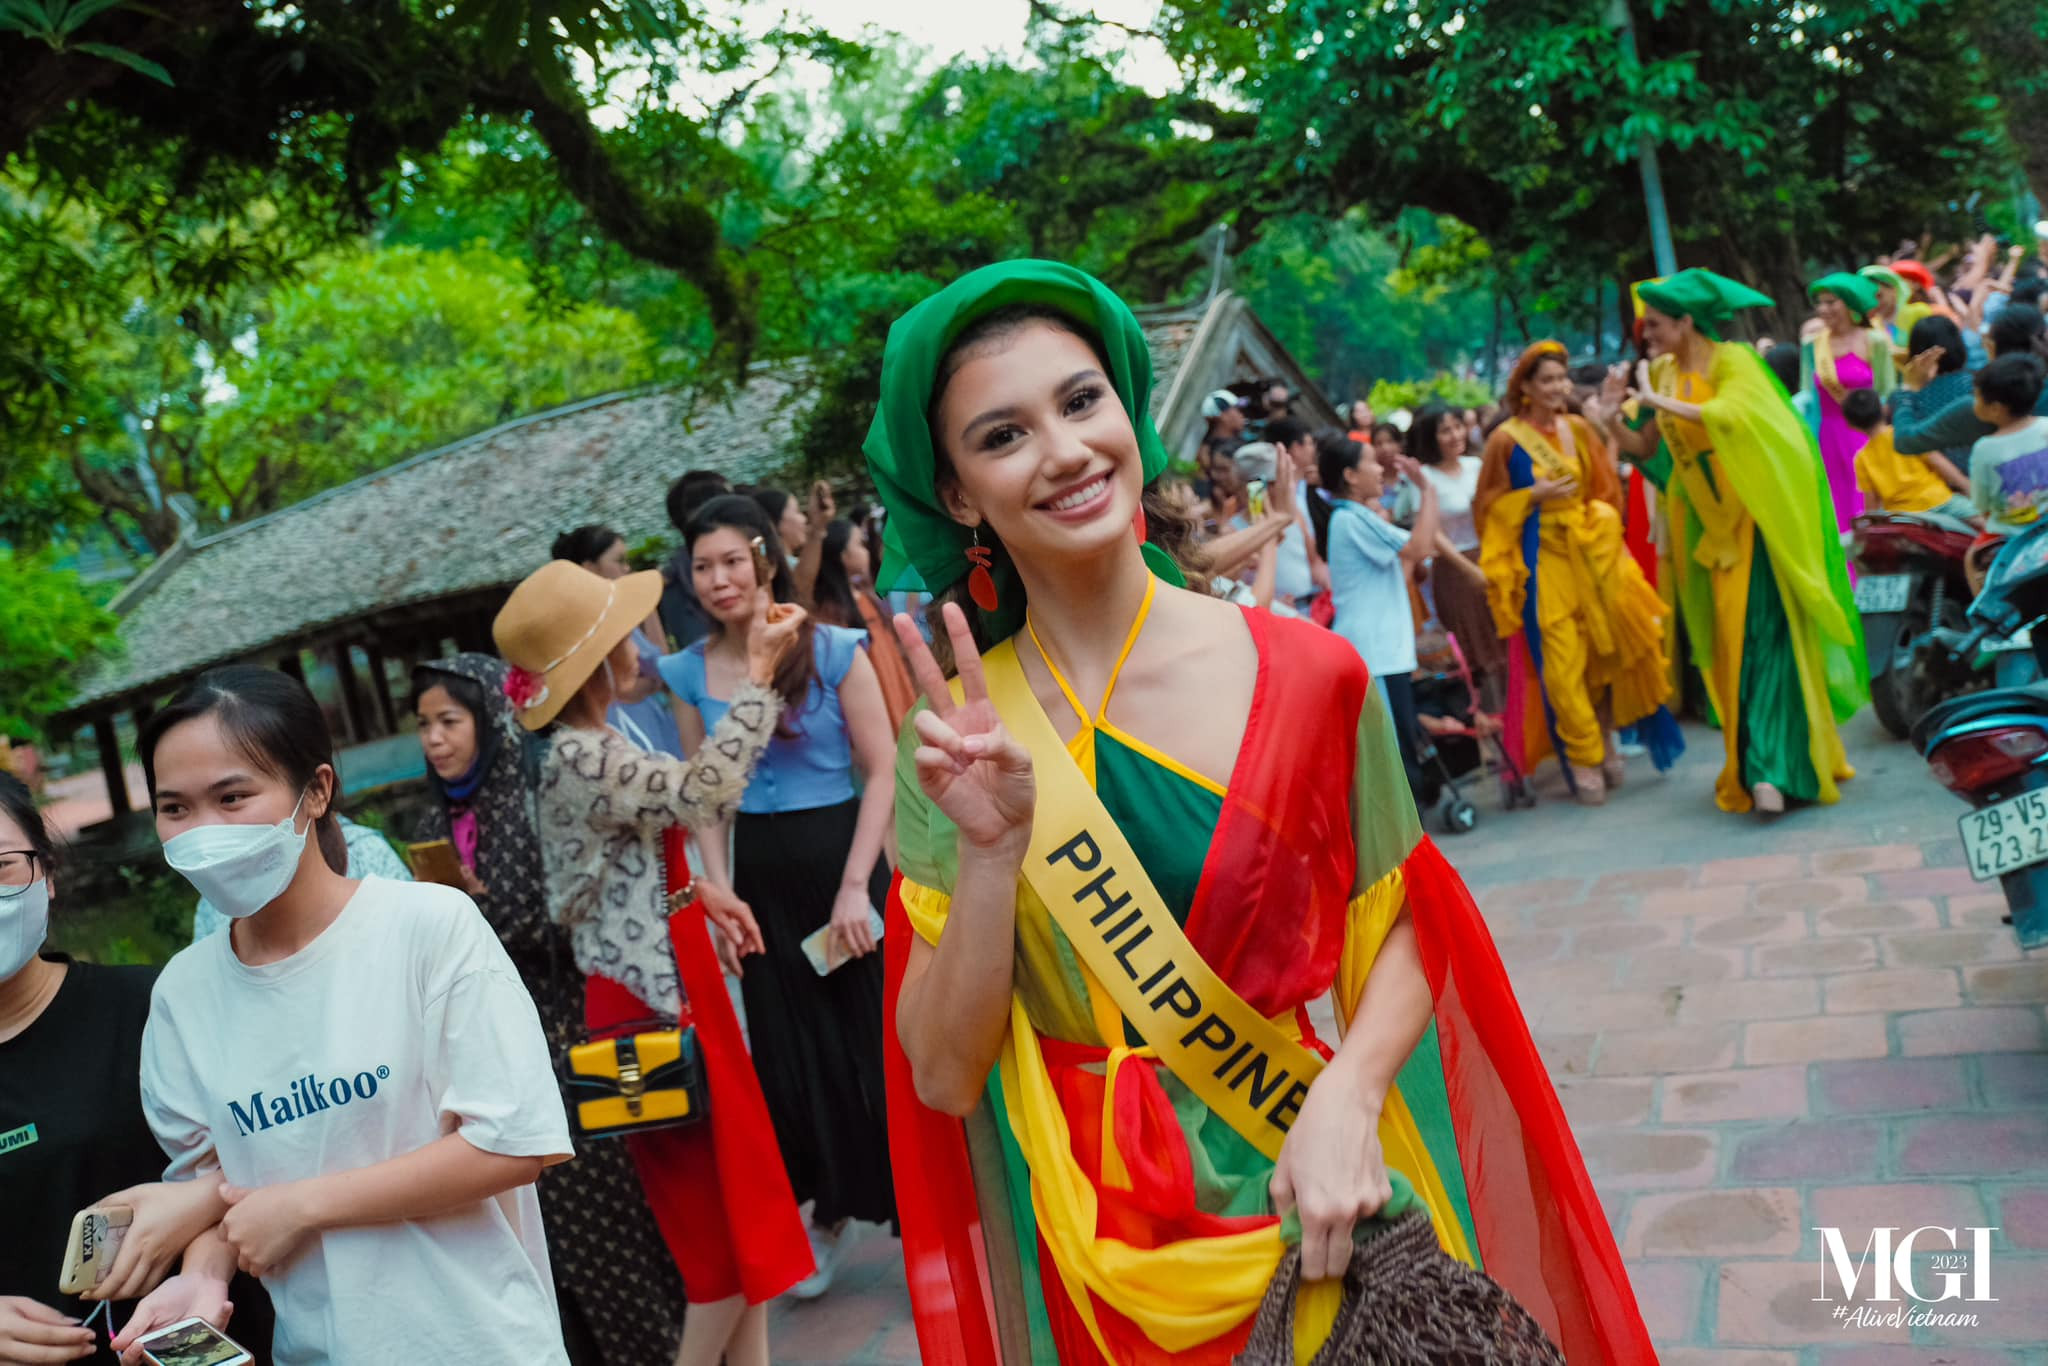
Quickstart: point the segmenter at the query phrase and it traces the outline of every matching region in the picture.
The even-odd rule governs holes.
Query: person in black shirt
[[[25,785],[0,772],[0,1209],[6,1210],[5,1237],[0,1237],[0,1364],[118,1360],[93,1319],[101,1305],[57,1291],[65,1248],[75,1212],[96,1205],[126,1205],[135,1211],[118,1256],[99,1288],[115,1300],[110,1316],[124,1324],[132,1302],[157,1284],[190,1240],[218,1220],[224,1207],[212,1183],[160,1183],[164,1159],[140,1108],[139,1060],[155,968],[99,966],[42,951],[51,903],[53,843]],[[238,1277],[232,1335],[262,1360],[268,1360],[269,1306],[258,1285]]]

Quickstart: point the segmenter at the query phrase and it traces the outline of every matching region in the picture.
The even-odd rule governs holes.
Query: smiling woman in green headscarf
[[[1847,535],[1862,510],[1863,496],[1855,476],[1855,461],[1868,436],[1850,425],[1841,411],[1842,398],[1855,389],[1874,388],[1881,397],[1890,393],[1897,382],[1888,336],[1871,322],[1878,298],[1878,285],[1864,275],[1837,272],[1814,281],[1808,289],[1823,327],[1801,346],[1801,385],[1812,395],[1807,422],[1817,441],[1828,478],[1838,532]]]
[[[1644,335],[1655,358],[1639,376],[1637,398],[1657,411],[1657,419],[1637,432],[1615,424],[1609,430],[1626,449],[1647,455],[1661,438],[1675,459],[1667,494],[1678,602],[1727,746],[1715,798],[1725,811],[1782,811],[1787,800],[1838,801],[1838,783],[1853,775],[1836,726],[1868,700],[1868,669],[1820,450],[1754,349],[1721,338],[1737,310],[1771,304],[1769,297],[1711,272],[1694,269],[1641,287]]]
[[[1305,1361],[1333,1332],[1355,1223],[1376,1217],[1494,1278],[1542,1322],[1489,1299],[1486,1323],[1551,1334],[1574,1360],[1651,1360],[1651,1350],[1602,1214],[1482,921],[1460,881],[1419,830],[1385,707],[1354,648],[1325,630],[1180,588],[1140,502],[1166,460],[1147,413],[1152,370],[1143,333],[1123,302],[1084,272],[1026,260],[979,269],[911,310],[890,331],[879,411],[864,449],[887,510],[885,584],[908,568],[949,600],[939,623],[958,675],[950,684],[906,616],[896,626],[926,698],[902,731],[897,778],[899,873],[888,915],[890,1126],[913,1303],[927,1360],[1228,1363],[1239,1355],[1288,1255],[1304,1281],[1292,1344]],[[1306,1003],[1334,990],[1346,1033],[1325,1046],[1307,1024]],[[1474,1307],[1449,1295],[1440,1315]]]

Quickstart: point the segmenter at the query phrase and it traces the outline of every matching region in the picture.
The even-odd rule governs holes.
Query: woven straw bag
[[[1355,1248],[1345,1274],[1343,1302],[1329,1339],[1307,1366],[1564,1366],[1565,1358],[1528,1312],[1491,1278],[1443,1253],[1427,1215],[1417,1210],[1391,1222]],[[1235,1359],[1238,1366],[1294,1366],[1293,1325],[1300,1274],[1300,1248],[1290,1246],[1263,1301],[1244,1351]]]

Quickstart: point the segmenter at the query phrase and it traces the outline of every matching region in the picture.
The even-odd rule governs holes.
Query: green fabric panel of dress
[[[1477,1233],[1447,1094],[1436,1022],[1433,1018],[1396,1078],[1396,1087],[1407,1105],[1463,1229],[1475,1263],[1483,1267]]]
[[[1195,899],[1224,804],[1224,797],[1121,743],[1115,735],[1098,729],[1095,734],[1096,792],[1106,810],[1114,818],[1177,922],[1185,926]]]
[[[1677,578],[1674,595],[1693,665],[1706,680],[1714,678],[1714,646],[1717,632],[1711,576],[1712,571],[1693,558],[1693,551],[1704,535],[1704,526],[1681,481],[1674,479],[1670,489],[1666,520],[1676,517],[1682,526],[1683,542],[1674,546],[1672,565]],[[1711,489],[1719,490],[1711,451],[1698,456],[1701,475]],[[1703,696],[1706,723],[1719,729],[1722,724],[1710,688],[1705,690]],[[1668,447],[1660,438],[1659,450],[1668,452]]]
[[[900,730],[897,746],[895,820],[898,850],[898,871],[908,880],[950,893],[957,879],[957,829],[925,796],[917,780],[914,754],[919,745],[914,720],[918,713],[929,709],[929,702],[921,698],[913,707]]]
[[[1223,797],[1119,742],[1113,734],[1095,731],[1096,791],[1103,805],[1117,823],[1178,925],[1186,926],[1223,810]],[[1127,1018],[1124,1022],[1124,1042],[1134,1048],[1146,1042]],[[1073,950],[1055,925],[1065,960],[1073,961]],[[1086,996],[1079,976],[1071,983],[1077,995]]]
[[[1746,608],[1740,679],[1740,718],[1741,781],[1748,788],[1765,781],[1777,787],[1789,800],[1816,801],[1821,789],[1811,758],[1809,727],[1788,620],[1763,536],[1752,536],[1753,554]]]
[[[991,1106],[1002,1145],[1005,1182],[1009,1197],[1008,1212],[1016,1244],[1031,1347],[1031,1366],[1058,1366],[1059,1359],[1047,1309],[1041,1272],[1039,1236],[1031,1199],[1029,1169],[1009,1123],[998,1075],[993,1075],[985,1093],[985,1102]]]
[[[1270,1213],[1269,1187],[1274,1165],[1211,1110],[1173,1074],[1161,1068],[1157,1075],[1173,1106],[1181,1130],[1187,1137],[1197,1207],[1206,1213],[1226,1217],[1255,1217]]]
[[[1661,494],[1666,491],[1674,472],[1675,460],[1668,446],[1660,437],[1652,455],[1631,461]],[[1658,410],[1644,403],[1633,418],[1623,417],[1624,424],[1634,431],[1640,431],[1654,421]]]
[[[1376,694],[1378,685],[1376,681],[1360,707],[1352,788],[1352,826],[1355,834],[1356,866],[1351,895],[1355,897],[1403,865],[1422,838],[1419,815],[1407,783],[1389,709]]]

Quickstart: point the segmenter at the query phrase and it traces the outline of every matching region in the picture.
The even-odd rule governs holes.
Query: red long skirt
[[[765,1303],[813,1273],[815,1266],[801,1216],[790,1187],[763,1098],[700,910],[689,907],[670,918],[671,938],[686,995],[682,1021],[696,1025],[710,1103],[705,1124],[624,1136],[662,1235],[678,1267],[689,1303],[709,1303],[743,1294],[749,1304]],[[630,990],[610,978],[586,978],[586,1023],[594,1035],[656,1014]],[[668,861],[687,878],[678,839]]]

